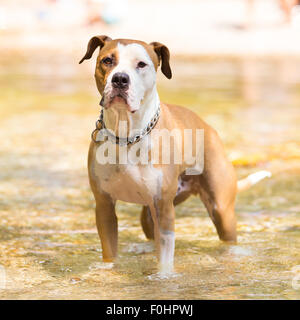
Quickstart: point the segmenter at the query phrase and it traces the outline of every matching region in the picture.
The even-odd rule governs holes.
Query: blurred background
[[[267,299],[299,299],[299,290],[292,287],[292,280],[299,264],[300,206],[299,198],[300,186],[300,3],[296,0],[82,0],[1,0],[0,5],[0,248],[0,264],[6,268],[7,276],[6,290],[0,290],[0,298],[77,298],[162,299],[166,298]],[[183,105],[193,110],[217,130],[224,142],[228,156],[235,166],[239,177],[261,169],[270,170],[274,176],[238,196],[237,206],[239,245],[228,247],[220,244],[213,226],[198,198],[192,198],[176,209],[176,255],[175,266],[179,276],[160,283],[161,290],[157,290],[157,282],[148,278],[155,270],[155,261],[139,225],[139,205],[119,203],[118,209],[120,236],[120,258],[113,267],[100,263],[101,249],[95,227],[93,207],[94,203],[87,180],[86,160],[91,131],[98,116],[100,98],[94,82],[95,53],[93,58],[79,65],[91,36],[105,34],[113,38],[130,38],[164,43],[170,49],[173,80],[168,80],[158,73],[158,90],[162,101]]]

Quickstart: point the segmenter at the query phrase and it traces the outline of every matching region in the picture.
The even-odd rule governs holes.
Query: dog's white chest
[[[152,165],[114,164],[100,164],[95,161],[94,163],[93,170],[97,183],[102,190],[107,193],[115,200],[119,200],[146,205],[152,203],[154,197],[160,197],[162,182],[162,171],[153,167]]]

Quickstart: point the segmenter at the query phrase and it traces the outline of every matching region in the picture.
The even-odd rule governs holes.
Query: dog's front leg
[[[104,262],[111,262],[117,256],[118,236],[118,228],[117,217],[115,213],[115,204],[109,196],[103,195],[99,196],[99,194],[96,199],[96,223],[98,231],[102,246],[102,254]]]
[[[174,255],[175,243],[175,212],[173,203],[173,199],[167,200],[159,200],[155,199],[152,206],[150,206],[151,215],[154,223],[154,236],[156,248],[157,257],[159,262],[160,273],[164,274],[167,273],[171,273],[173,270]]]

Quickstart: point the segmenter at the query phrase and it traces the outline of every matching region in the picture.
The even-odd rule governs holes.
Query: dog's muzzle
[[[121,72],[116,72],[113,76],[111,80],[110,92],[105,94],[104,95],[101,100],[100,105],[106,108],[108,108],[114,103],[127,105],[128,93],[128,92],[130,81],[129,75],[125,73]]]

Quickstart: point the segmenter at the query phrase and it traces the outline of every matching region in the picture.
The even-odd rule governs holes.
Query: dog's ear
[[[158,57],[159,63],[161,62],[161,70],[164,75],[169,79],[173,78],[172,77],[172,73],[169,62],[170,60],[170,53],[168,48],[164,45],[158,42],[151,42],[150,44],[153,48],[155,52]]]
[[[91,58],[94,52],[99,45],[100,49],[100,51],[104,45],[106,41],[110,41],[113,40],[109,37],[104,35],[100,36],[95,36],[90,39],[87,48],[87,50],[84,56],[80,61],[79,64],[81,64],[84,60],[89,59]]]

